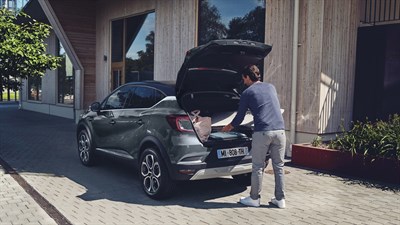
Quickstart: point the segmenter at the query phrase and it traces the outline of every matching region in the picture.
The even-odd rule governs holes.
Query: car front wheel
[[[157,151],[151,148],[147,148],[142,154],[140,158],[140,175],[142,183],[142,186],[145,192],[150,198],[157,199],[162,199],[171,196],[174,186],[174,182],[170,178],[165,164]]]
[[[95,158],[93,142],[89,134],[86,129],[83,129],[79,131],[78,138],[77,143],[78,141],[78,152],[81,163],[86,166],[90,166],[94,164]]]

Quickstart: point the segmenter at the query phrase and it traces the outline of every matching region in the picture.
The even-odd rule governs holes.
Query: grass
[[[19,100],[19,92],[14,93],[13,91],[10,91],[10,101],[15,101],[15,96],[16,97],[17,97],[16,99]],[[8,101],[7,91],[6,91],[2,93],[3,101]]]

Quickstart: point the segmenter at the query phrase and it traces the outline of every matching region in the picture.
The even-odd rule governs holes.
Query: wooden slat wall
[[[110,70],[109,66],[110,54],[110,21],[120,18],[132,16],[145,12],[152,11],[156,11],[155,46],[155,69],[154,80],[175,80],[179,69],[184,59],[186,51],[195,46],[196,28],[197,0],[149,0],[145,1],[137,0],[117,0],[113,1],[103,0],[97,1],[97,53],[96,65],[97,81],[97,99],[100,100],[110,92]],[[108,55],[108,61],[103,61],[103,55]]]
[[[364,22],[367,24],[379,23],[384,24],[390,22],[396,23],[400,23],[400,0],[359,0],[360,2],[360,14],[359,12],[360,17],[360,21]]]
[[[93,1],[69,0],[68,1],[62,0],[49,0],[50,3],[62,27],[74,49],[74,50],[78,57],[84,68],[84,92],[83,107],[85,108],[96,99],[96,76],[95,69],[96,61],[95,63],[96,45],[96,1],[92,0]]]
[[[341,1],[319,0],[310,1],[300,0],[299,31],[298,68],[297,115],[297,126],[296,131],[305,133],[318,134],[340,132],[340,124],[348,124],[351,119],[352,111],[355,69],[357,29],[359,20],[359,0]]]
[[[323,29],[321,67],[320,98],[318,123],[318,133],[329,133],[341,131],[340,124],[347,126],[350,124],[352,117],[354,84],[356,61],[356,53],[357,31],[359,20],[359,0],[339,1],[333,1],[325,0],[324,5],[324,20]]]
[[[300,1],[299,24],[299,42],[300,46],[298,49],[298,63],[297,104],[297,124],[296,131],[308,133],[315,133],[317,132],[319,104],[319,85],[321,66],[321,60],[323,29],[323,14],[324,0],[315,0],[311,1],[305,0]]]
[[[281,106],[286,111],[283,113],[286,129],[289,129],[290,125],[290,119],[291,87],[292,63],[292,51],[293,29],[293,17],[294,1],[268,0],[266,2],[266,14],[265,43],[273,46],[271,53],[267,57],[265,61],[264,72],[264,81],[274,84],[277,90]]]
[[[157,19],[156,24],[155,67],[155,80],[176,80],[177,74],[183,61],[187,51],[196,46],[196,36],[197,0],[157,0],[156,13]]]

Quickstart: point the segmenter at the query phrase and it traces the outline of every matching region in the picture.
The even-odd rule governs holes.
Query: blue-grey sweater
[[[231,125],[235,127],[241,124],[248,109],[250,110],[254,118],[254,131],[263,131],[280,130],[284,130],[284,121],[280,109],[280,105],[275,87],[272,84],[263,82],[256,82],[249,86],[242,94],[240,100],[238,112],[237,114],[231,123]]]

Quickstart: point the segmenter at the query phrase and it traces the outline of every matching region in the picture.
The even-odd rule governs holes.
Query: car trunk
[[[252,130],[251,127],[253,123],[253,118],[251,114],[247,114],[241,126],[237,127],[231,132],[228,133],[219,131],[223,128],[222,127],[230,123],[236,114],[236,111],[239,105],[241,89],[243,89],[241,81],[241,75],[235,71],[210,68],[191,68],[186,79],[190,79],[186,84],[192,84],[185,87],[192,90],[182,95],[180,99],[180,104],[194,122],[196,111],[200,112],[199,116],[206,117],[211,117],[212,130],[210,137],[202,143],[207,146],[215,144],[219,142],[229,142],[234,143],[238,140],[242,141],[251,139]]]
[[[239,40],[216,40],[188,51],[184,62],[178,74],[176,85],[176,94],[178,102],[181,108],[185,110],[190,117],[194,120],[193,111],[200,111],[200,116],[207,117],[211,117],[212,124],[210,137],[202,143],[206,146],[218,146],[222,147],[249,146],[252,133],[252,126],[253,118],[251,114],[247,114],[242,124],[230,132],[220,132],[221,128],[230,123],[236,114],[239,104],[240,98],[240,94],[245,87],[242,81],[242,72],[246,65],[256,65],[262,63],[264,58],[271,50],[271,46],[256,42]]]

